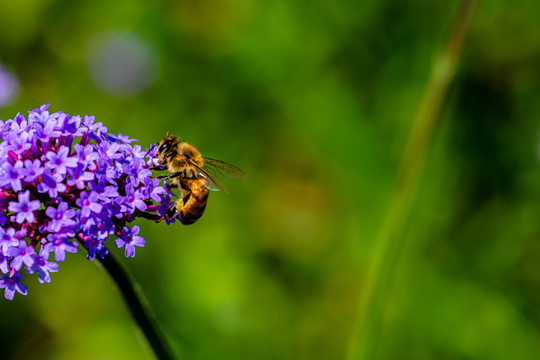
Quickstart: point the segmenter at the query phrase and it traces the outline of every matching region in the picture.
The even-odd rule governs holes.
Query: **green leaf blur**
[[[138,221],[146,244],[133,259],[121,259],[146,296],[167,338],[184,359],[307,359],[344,359],[353,338],[360,304],[399,163],[434,62],[446,38],[459,2],[422,0],[400,1],[287,1],[221,0],[193,1],[16,0],[0,2],[0,62],[17,76],[21,85],[17,100],[0,110],[0,120],[50,102],[50,110],[93,115],[113,133],[129,134],[145,147],[162,139],[168,131],[195,145],[206,156],[230,162],[244,170],[247,178],[223,182],[229,193],[211,192],[206,212],[196,224],[188,226]],[[377,338],[377,359],[503,360],[535,358],[540,350],[540,165],[537,152],[540,123],[540,2],[530,0],[507,2],[483,1],[478,8],[441,119],[429,149],[398,262],[397,273],[385,303],[380,334]],[[0,299],[2,359],[153,359],[153,355],[138,332],[112,282],[93,262],[87,261],[81,245],[78,253],[67,257],[49,284],[41,284],[32,276],[25,277],[30,293],[10,302]],[[137,94],[111,93],[97,85],[88,65],[100,35],[131,33],[146,44],[155,79]],[[111,237],[107,242],[114,255],[121,256]]]

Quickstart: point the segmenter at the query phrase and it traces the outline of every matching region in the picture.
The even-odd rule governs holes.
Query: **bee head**
[[[164,163],[167,161],[166,159],[176,154],[179,142],[179,140],[176,136],[172,135],[168,132],[165,138],[159,143],[157,152],[161,162]]]

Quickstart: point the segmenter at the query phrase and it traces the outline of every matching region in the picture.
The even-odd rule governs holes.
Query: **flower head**
[[[75,253],[79,241],[88,252],[87,258],[92,260],[97,256],[104,257],[108,252],[105,243],[110,235],[117,236],[116,246],[125,248],[125,257],[135,256],[135,246],[144,246],[145,240],[139,235],[140,229],[137,225],[130,228],[128,223],[140,217],[148,219],[159,219],[164,208],[172,205],[167,190],[157,179],[152,178],[151,167],[154,163],[152,150],[142,150],[140,146],[131,144],[134,140],[123,134],[109,134],[101,122],[96,122],[93,116],[71,116],[62,112],[50,113],[46,104],[29,112],[28,121],[20,112],[15,118],[0,122],[0,226],[0,268],[1,274],[0,287],[5,289],[5,298],[12,299],[16,291],[26,295],[27,287],[20,283],[22,267],[28,275],[36,272],[40,282],[51,282],[51,272],[58,272],[58,262],[65,260],[66,253]],[[53,253],[55,262],[48,260]]]

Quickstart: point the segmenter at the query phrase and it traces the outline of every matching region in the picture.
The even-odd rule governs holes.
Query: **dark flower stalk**
[[[117,286],[121,294],[135,321],[140,328],[154,352],[157,358],[161,360],[175,359],[174,353],[172,349],[165,340],[158,327],[143,295],[130,279],[128,275],[124,270],[119,262],[110,254],[103,258],[97,258],[103,267],[109,274]]]
[[[139,145],[130,145],[134,140],[122,134],[109,134],[103,123],[96,123],[93,116],[71,116],[62,112],[48,113],[48,104],[30,111],[27,120],[21,113],[6,121],[0,120],[0,229],[0,288],[4,288],[4,298],[12,300],[16,291],[26,296],[28,287],[23,284],[22,268],[28,274],[37,273],[40,283],[51,282],[51,273],[59,271],[58,262],[65,260],[66,253],[77,253],[79,242],[86,249],[88,260],[98,259],[117,283],[136,320],[159,358],[172,358],[171,353],[163,341],[129,278],[108,251],[106,243],[110,235],[116,236],[115,245],[123,249],[126,257],[135,257],[136,247],[143,247],[145,243],[138,226],[128,226],[138,217],[154,220],[160,219],[172,203],[169,188],[152,175],[151,167],[160,166],[154,158],[155,148],[142,150]]]

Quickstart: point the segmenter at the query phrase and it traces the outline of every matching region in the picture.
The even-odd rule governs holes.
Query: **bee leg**
[[[177,202],[171,205],[164,216],[167,220],[173,219],[175,217],[181,213],[184,208],[185,201],[181,197]]]
[[[183,172],[174,172],[167,175],[152,176],[154,177],[152,178],[157,178],[161,180],[170,179],[171,179],[182,176],[185,177],[186,175],[185,171],[181,171]]]
[[[153,176],[152,178],[158,178],[160,180],[165,180],[169,178],[168,175],[161,175],[157,176]]]
[[[175,203],[173,203],[162,217],[156,220],[156,223],[158,223],[166,219],[169,220],[175,217],[178,213],[178,202],[182,201],[182,209],[183,207],[183,202],[181,198],[180,200]]]
[[[165,215],[166,219],[169,220],[175,217],[178,213],[177,207],[177,203],[173,203],[168,210]]]
[[[173,178],[181,176],[185,176],[185,173],[183,172],[173,172],[169,174],[168,177],[172,179]]]

